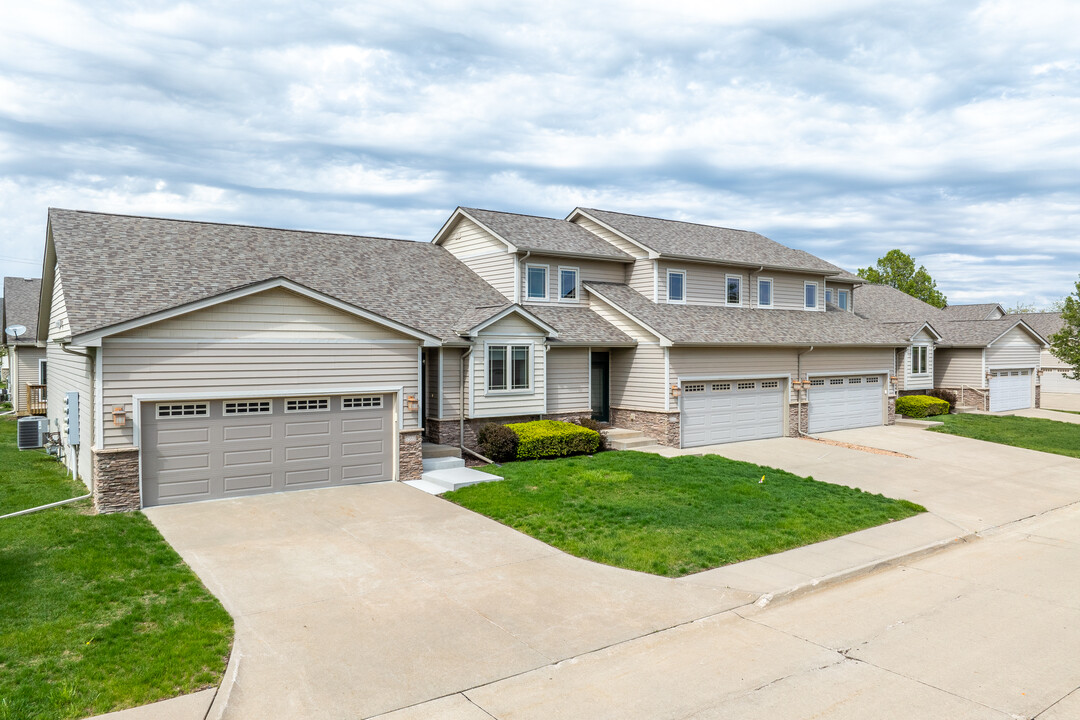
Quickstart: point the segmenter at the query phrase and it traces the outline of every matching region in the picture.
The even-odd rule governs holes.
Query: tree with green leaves
[[[1061,315],[1064,322],[1062,329],[1048,338],[1051,344],[1051,350],[1054,355],[1071,367],[1071,372],[1065,373],[1065,377],[1076,380],[1080,380],[1080,280],[1075,283],[1075,293],[1064,297]]]
[[[936,307],[943,308],[947,301],[946,296],[936,289],[936,284],[924,266],[920,266],[916,270],[914,258],[898,249],[893,249],[877,260],[876,267],[858,269],[858,274],[870,283],[890,286]]]

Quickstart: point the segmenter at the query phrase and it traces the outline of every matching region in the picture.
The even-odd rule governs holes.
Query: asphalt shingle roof
[[[657,304],[624,284],[585,282],[586,288],[611,302],[676,343],[696,344],[835,345],[879,345],[894,346],[906,344],[907,339],[898,331],[838,309],[822,312],[791,310],[754,309],[696,305]]]
[[[579,344],[587,343],[621,345],[630,345],[635,344],[634,340],[585,306],[554,306],[526,305],[525,309],[559,330],[559,336],[552,343]]]
[[[978,304],[948,305],[944,310],[953,320],[984,320],[989,319],[992,312],[1001,306],[997,303],[981,303]]]
[[[630,262],[632,257],[578,225],[567,220],[470,208],[460,208],[466,213],[523,251],[595,257]]]
[[[578,208],[584,212],[646,247],[665,256],[735,263],[743,265],[808,271],[836,275],[843,273],[842,269],[804,251],[790,248],[754,232],[592,209]]]
[[[3,329],[13,325],[24,325],[28,331],[17,339],[19,343],[34,343],[37,339],[38,314],[41,284],[41,278],[29,278],[5,277],[3,282],[4,300],[4,324]],[[13,342],[14,338],[4,333],[5,343]]]
[[[1022,320],[1031,326],[1045,338],[1049,340],[1050,335],[1055,334],[1061,330],[1064,324],[1064,320],[1059,313],[1053,312],[1049,313],[1026,313],[1009,315],[1006,317]]]
[[[505,297],[442,247],[423,242],[52,209],[49,218],[73,336],[92,331],[280,277],[446,341],[459,340],[457,333],[473,317],[472,326],[509,305]]]

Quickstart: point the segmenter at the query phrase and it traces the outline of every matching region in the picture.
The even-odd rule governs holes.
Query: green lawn
[[[944,422],[944,426],[929,428],[934,431],[1072,457],[1080,458],[1080,425],[1044,419],[1014,416],[998,416],[966,414],[936,416],[930,419]]]
[[[611,452],[557,460],[516,462],[487,470],[505,477],[505,481],[480,484],[444,494],[446,498],[572,554],[606,564],[671,577],[676,577],[805,545],[914,515],[925,510],[918,505],[718,456],[666,458],[657,455],[634,452]]]
[[[93,515],[89,499],[67,506],[0,521],[0,720],[35,718],[80,718],[215,686],[222,677],[233,634],[231,618],[142,514]],[[67,480],[63,467],[40,452],[15,450],[15,421],[3,418],[0,422],[0,514],[85,494],[84,485]]]

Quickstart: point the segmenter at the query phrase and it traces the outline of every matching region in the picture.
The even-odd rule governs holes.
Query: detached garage
[[[363,483],[393,479],[395,450],[391,396],[357,394],[253,399],[145,402],[141,406],[141,450],[143,506],[149,506],[300,489]]]
[[[850,375],[846,376],[812,378],[809,392],[809,433],[815,433],[880,425],[884,424],[884,408],[886,384],[884,375]]]

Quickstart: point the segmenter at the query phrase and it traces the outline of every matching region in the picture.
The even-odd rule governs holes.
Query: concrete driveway
[[[1042,393],[1041,398],[1041,406],[1045,409],[1051,409],[1073,411],[1080,411],[1080,393]]]
[[[612,568],[574,558],[499,524],[403,484],[385,483],[152,508],[145,512],[236,619],[237,678],[228,699],[225,718],[350,718],[367,717],[460,691],[728,610],[753,600],[750,594]]]

